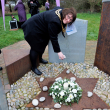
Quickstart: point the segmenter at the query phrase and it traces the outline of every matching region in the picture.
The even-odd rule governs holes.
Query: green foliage
[[[100,2],[101,4],[102,0],[87,0],[90,5],[90,9],[91,13],[93,13],[95,9],[95,6],[100,4],[101,6]]]
[[[16,31],[10,31],[9,21],[11,20],[11,16],[5,16],[5,23],[6,31],[4,30],[3,19],[4,18],[0,17],[0,49],[1,49],[7,46],[14,44],[14,43],[19,41],[24,40],[24,35],[22,30],[20,29]],[[98,38],[99,29],[100,21],[101,14],[99,13],[92,13],[94,14],[86,13],[78,13],[77,16],[77,18],[81,19],[88,20],[88,24],[87,35],[87,40],[97,40]],[[30,14],[27,14],[27,15],[28,20],[31,16]],[[17,15],[15,15],[15,17],[18,21],[19,20]],[[43,12],[42,10],[41,12]]]

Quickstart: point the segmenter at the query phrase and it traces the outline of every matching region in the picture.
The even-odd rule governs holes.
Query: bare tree
[[[88,2],[90,5],[90,9],[91,13],[93,13],[95,8],[95,5],[97,5],[101,2],[103,1],[101,0],[88,0]]]

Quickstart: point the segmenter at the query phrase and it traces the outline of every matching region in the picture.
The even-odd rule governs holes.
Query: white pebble
[[[90,97],[94,94],[92,92],[88,91],[87,94],[88,97]]]
[[[40,82],[43,82],[44,78],[42,76],[40,79]]]
[[[40,97],[39,100],[41,102],[45,101],[45,97]]]
[[[46,87],[45,85],[43,88],[43,91],[47,91],[48,89],[47,85]]]
[[[54,108],[61,108],[61,105],[58,103],[57,102],[54,106]]]
[[[33,99],[32,102],[33,105],[36,106],[39,104],[38,100],[37,99]]]

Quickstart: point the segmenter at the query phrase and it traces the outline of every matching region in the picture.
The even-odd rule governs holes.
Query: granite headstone
[[[76,28],[77,32],[73,34],[69,35],[65,34],[65,39],[62,34],[62,33],[63,32],[59,33],[58,37],[58,41],[62,52],[66,57],[64,60],[60,60],[58,57],[58,54],[54,52],[51,42],[50,40],[49,42],[48,48],[49,56],[49,62],[53,63],[57,62],[55,63],[66,62],[70,63],[74,63],[78,62],[76,63],[84,62],[85,58],[85,53],[86,41],[87,31],[87,27],[88,21],[86,20],[79,19],[77,18],[74,24]]]

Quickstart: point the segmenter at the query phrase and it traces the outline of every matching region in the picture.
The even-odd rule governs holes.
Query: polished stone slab
[[[77,32],[73,34],[69,35],[65,35],[65,39],[62,35],[62,33],[59,33],[58,37],[58,41],[62,52],[66,57],[66,59],[62,60],[61,61],[58,57],[58,54],[56,53],[54,53],[53,48],[50,40],[49,43],[48,48],[49,58],[49,62],[53,63],[57,62],[56,63],[64,62],[73,63],[79,63],[84,62],[85,58],[85,53],[86,41],[87,31],[87,27],[88,21],[86,20],[79,19],[77,18],[74,24],[77,30]]]

